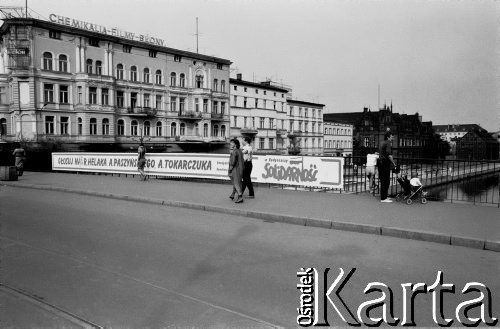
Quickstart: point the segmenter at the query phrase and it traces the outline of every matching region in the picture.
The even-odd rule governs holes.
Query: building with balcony
[[[329,155],[347,157],[352,157],[353,151],[353,126],[350,124],[339,123],[333,122],[324,122],[324,154]]]
[[[287,99],[288,113],[288,136],[291,143],[299,147],[301,155],[319,155],[323,154],[324,139],[323,138],[323,116],[324,104],[310,102],[291,99]]]
[[[83,149],[87,146],[97,150],[99,145],[107,145],[107,149],[128,149],[142,140],[152,148],[163,149],[176,145],[182,150],[192,150],[197,148],[204,151],[225,148],[229,132],[229,60],[166,47],[161,39],[119,30],[51,14],[48,21],[32,18],[6,16],[0,29],[0,115],[1,139],[8,142],[15,141],[34,142],[53,141],[63,143],[71,149]]]
[[[256,153],[265,154],[283,154],[287,152],[287,130],[288,126],[287,105],[287,96],[290,90],[289,88],[278,86],[270,82],[262,82],[258,83],[242,80],[242,74],[238,74],[236,79],[230,79],[231,98],[230,105],[231,116],[230,121],[231,125],[230,132],[230,136],[238,138],[249,137],[254,141],[254,148]]]

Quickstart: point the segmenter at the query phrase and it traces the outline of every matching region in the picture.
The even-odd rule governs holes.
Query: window
[[[274,125],[274,120],[273,118],[269,118],[269,128],[271,129],[276,128]]]
[[[213,104],[212,113],[218,113],[218,101],[214,101]]]
[[[102,134],[104,135],[108,135],[110,134],[110,130],[109,119],[105,118],[102,121]]]
[[[218,62],[217,67],[217,69],[222,70],[223,68],[223,64],[219,64]]]
[[[170,111],[175,112],[173,111],[177,111],[177,98],[175,97],[171,97],[170,100]]]
[[[226,133],[226,127],[227,126],[223,125],[221,127],[221,137],[225,137]]]
[[[225,93],[226,91],[226,84],[225,80],[222,80],[221,83],[221,92]]]
[[[92,74],[93,62],[93,60],[91,59],[87,59],[86,62],[86,73],[88,74]]]
[[[102,62],[100,61],[96,61],[96,72],[94,72],[98,75],[102,75]]]
[[[155,102],[156,108],[157,110],[161,110],[162,108],[162,95],[156,95],[156,104]]]
[[[177,62],[181,62],[181,56],[177,55],[174,55],[174,61]]]
[[[89,87],[89,104],[97,104],[97,88],[95,87]]]
[[[214,79],[213,84],[213,89],[214,91],[218,91],[218,79]]]
[[[262,117],[260,119],[260,128],[263,129],[265,125],[265,119],[266,118]]]
[[[125,127],[124,120],[120,119],[117,123],[117,135],[120,136],[124,136],[125,134]]]
[[[54,85],[52,84],[44,84],[44,102],[47,103],[53,103],[54,101]]]
[[[51,70],[53,69],[52,58],[52,54],[48,52],[44,52],[43,55],[43,69],[46,70]]]
[[[204,83],[203,79],[204,80],[202,75],[196,75],[195,80],[195,84],[196,88],[203,88],[203,83]]]
[[[265,147],[265,138],[259,138],[259,149],[264,149]]]
[[[237,106],[237,96],[235,96],[237,95],[233,96],[234,106]]]
[[[214,125],[212,131],[212,136],[217,137],[219,133],[219,129],[218,125]]]
[[[68,72],[68,65],[67,56],[65,55],[59,55],[59,71],[62,72]]]
[[[46,116],[45,119],[45,134],[54,134],[54,116]]]
[[[89,38],[88,41],[89,45],[95,47],[99,47],[99,39],[93,38]]]
[[[7,120],[5,118],[1,118],[3,119],[0,119],[0,135],[7,135]]]
[[[126,53],[131,53],[131,51],[132,47],[128,45],[123,45],[123,52]]]
[[[256,127],[255,122],[255,117],[252,117],[252,127]]]
[[[162,122],[158,121],[156,124],[156,136],[157,136],[161,137],[162,135]]]
[[[308,117],[308,109],[305,109],[304,113],[305,111],[305,117]]]
[[[150,121],[145,121],[144,124],[144,136],[150,136],[151,134],[151,125]]]
[[[248,127],[247,124],[247,117],[244,117],[244,122],[243,126],[244,128]]]
[[[116,72],[116,76],[117,74],[116,78],[122,80],[124,79],[124,73],[123,66],[122,64],[118,64],[117,67]]]
[[[172,136],[176,136],[177,134],[177,126],[175,122],[172,122],[171,124],[170,135]]]
[[[255,93],[258,94],[259,93],[257,88],[256,90],[255,88]]]
[[[132,120],[131,123],[131,135],[134,136],[138,136],[138,122],[136,120]]]
[[[203,129],[203,135],[204,137],[208,137],[208,125],[209,124],[205,123]]]
[[[238,127],[238,122],[237,124],[238,119],[237,121],[238,117],[236,116],[232,117],[234,118],[234,127]]]
[[[203,112],[207,113],[208,111],[208,99],[203,99]]]
[[[244,87],[244,92],[247,92],[247,87]]]
[[[258,108],[258,99],[255,99],[255,108]]]
[[[274,149],[274,138],[269,138],[269,149]]]
[[[150,83],[150,73],[149,68],[145,68],[143,71],[143,82],[146,83]]]
[[[176,86],[176,74],[175,72],[171,72],[170,79],[170,86]]]
[[[78,118],[77,120],[78,124],[78,135],[82,135],[83,133],[83,123],[82,118]]]
[[[276,110],[276,101],[273,101],[273,109]]]
[[[186,98],[183,97],[179,98],[179,109],[180,113],[183,113],[185,110],[185,99]]]
[[[104,105],[109,105],[109,89],[107,88],[102,88],[101,91],[101,104]]]
[[[157,51],[153,50],[149,50],[149,57],[156,58],[157,56]]]
[[[180,136],[184,136],[185,134],[185,123],[180,123]]]
[[[7,97],[7,88],[5,87],[0,87],[0,104],[8,104]]]
[[[68,96],[68,86],[64,85],[60,85],[59,88],[59,102],[62,104],[67,104],[69,103]]]
[[[116,104],[118,108],[123,108],[124,106],[124,92],[122,91],[117,90],[116,93]]]
[[[195,112],[199,112],[200,108],[199,99],[197,98],[195,98]]]
[[[49,30],[49,38],[56,39],[61,39],[61,33],[57,31],[51,30]]]
[[[143,99],[143,104],[144,102],[143,106],[149,108],[150,106],[150,94],[144,94]]]
[[[237,90],[237,86],[234,86],[233,88],[236,92]]]
[[[181,73],[179,79],[179,86],[183,88],[185,88],[185,74],[183,73]]]
[[[194,126],[194,135],[196,136],[200,136],[199,133],[199,127],[198,123],[195,123]]]
[[[265,95],[267,95],[267,91],[264,90],[263,93]]]
[[[64,135],[68,135],[69,119],[69,117],[61,117],[60,120],[60,134]]]
[[[130,69],[130,80],[133,81],[137,81],[137,68],[136,66],[132,66]]]
[[[226,103],[225,102],[221,102],[221,114],[225,114],[225,107]]]
[[[91,118],[89,124],[89,131],[90,135],[97,135],[97,119],[95,118]]]
[[[158,84],[162,84],[162,71],[160,70],[156,70],[155,77],[155,83]]]
[[[369,137],[364,137],[364,145],[365,147],[369,147],[369,143],[370,141]]]
[[[245,105],[242,107],[246,108],[247,106],[247,99],[245,96],[244,99],[243,105]]]
[[[132,92],[130,97],[130,104],[132,109],[136,108],[138,104],[137,103],[138,96],[136,95],[139,95],[135,92]]]

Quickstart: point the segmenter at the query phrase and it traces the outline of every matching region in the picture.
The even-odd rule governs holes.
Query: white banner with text
[[[324,188],[343,188],[343,171],[344,159],[340,157],[279,156],[271,155],[255,155],[253,159],[252,182],[266,183]],[[229,154],[168,153],[148,153],[146,157],[145,172],[150,175],[173,177],[207,178],[214,179],[229,180],[228,174]],[[138,174],[137,167],[137,153],[52,153],[52,170],[133,174]]]

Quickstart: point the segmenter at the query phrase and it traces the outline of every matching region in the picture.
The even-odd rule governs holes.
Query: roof
[[[246,80],[230,78],[230,84],[233,85],[237,85],[246,86],[250,87],[276,91],[285,93],[289,93],[287,89],[280,88],[266,83],[260,82],[261,83],[246,81]]]
[[[222,64],[231,65],[232,61],[225,59],[191,52],[168,47],[156,45],[144,42],[142,42],[105,34],[83,29],[59,24],[43,20],[31,18],[10,18],[2,20],[4,22],[0,28],[0,35],[7,33],[9,25],[28,24],[37,27],[60,31],[71,34],[81,35],[87,37],[97,38],[101,40],[108,40],[114,42],[133,46],[139,48],[155,50],[171,54],[183,56],[195,59],[210,61]]]
[[[313,106],[317,106],[324,107],[325,105],[323,104],[310,102],[298,100],[291,99],[287,99],[287,103],[291,104],[291,105],[295,104],[298,105]]]
[[[452,132],[466,132],[472,129],[476,129],[481,127],[477,124],[449,124],[445,125],[434,125],[433,127],[437,133]]]

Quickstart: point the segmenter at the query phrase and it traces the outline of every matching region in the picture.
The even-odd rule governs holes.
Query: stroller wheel
[[[423,197],[421,200],[422,205],[423,204],[426,204],[427,203],[427,199]]]
[[[406,201],[407,204],[410,205],[412,204],[412,199],[408,198]]]

